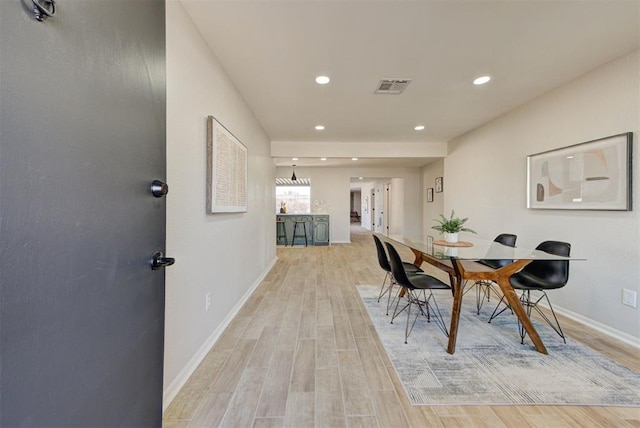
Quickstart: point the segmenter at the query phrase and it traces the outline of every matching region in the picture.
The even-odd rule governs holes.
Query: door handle
[[[165,257],[163,252],[157,252],[153,254],[151,266],[152,270],[164,269],[165,267],[173,265],[175,262],[175,258]]]
[[[163,197],[164,196],[168,194],[169,189],[168,184],[163,182],[159,180],[154,180],[151,185],[151,191],[153,195],[157,198]]]

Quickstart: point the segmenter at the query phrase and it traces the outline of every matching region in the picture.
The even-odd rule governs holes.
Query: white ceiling
[[[311,0],[261,1],[181,0],[186,10],[271,140],[304,144],[328,142],[381,142],[391,144],[402,142],[443,142],[460,135],[560,85],[640,47],[640,1],[539,0],[463,1],[315,1]],[[413,78],[402,95],[375,95],[380,78]],[[472,86],[473,78],[486,74],[493,77],[485,86]],[[322,73],[332,78],[328,85],[318,86],[313,79]],[[316,159],[299,159],[298,166],[320,162]],[[412,159],[412,166],[424,165],[431,159]],[[291,158],[277,159],[280,165],[292,165]],[[359,162],[377,163],[361,153]],[[326,130],[320,132],[313,129],[316,124],[325,124]],[[418,123],[427,128],[419,133],[413,129]]]

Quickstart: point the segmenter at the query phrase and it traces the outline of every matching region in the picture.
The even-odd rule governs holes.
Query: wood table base
[[[465,269],[461,261],[457,259],[451,259],[452,267],[442,261],[428,256],[419,251],[412,249],[415,256],[414,265],[419,267],[424,261],[448,273],[450,278],[453,294],[454,295],[447,353],[454,354],[462,302],[464,280],[482,280],[493,281],[497,283],[504,295],[506,300],[516,315],[531,339],[537,351],[544,354],[548,353],[540,337],[521,304],[517,295],[509,281],[509,277],[531,262],[533,260],[517,260],[512,263],[497,270],[485,271],[469,271]]]

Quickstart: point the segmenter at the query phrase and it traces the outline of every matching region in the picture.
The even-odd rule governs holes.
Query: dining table
[[[408,247],[415,256],[414,265],[419,267],[425,262],[447,273],[449,277],[453,293],[453,300],[447,352],[453,354],[455,350],[465,282],[478,280],[493,281],[499,286],[508,304],[529,336],[536,350],[544,354],[548,353],[546,348],[509,280],[510,276],[519,271],[534,260],[585,260],[585,258],[560,256],[521,246],[510,247],[492,240],[473,237],[467,237],[456,243],[448,243],[433,236],[410,237],[396,234],[376,234],[383,240]],[[509,260],[508,264],[498,269],[494,269],[476,262],[480,260]]]

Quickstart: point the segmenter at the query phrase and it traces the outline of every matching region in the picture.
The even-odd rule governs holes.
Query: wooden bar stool
[[[305,247],[308,246],[307,237],[306,225],[306,221],[304,220],[294,220],[294,224],[292,240],[291,244],[292,248],[294,246],[295,238],[298,237],[304,237],[305,243]],[[303,235],[299,234],[297,234],[299,224],[300,225],[302,226]]]
[[[279,242],[281,238],[284,238],[284,244],[286,247],[288,240],[287,234],[286,232],[285,221],[281,220],[277,220],[277,243]]]

